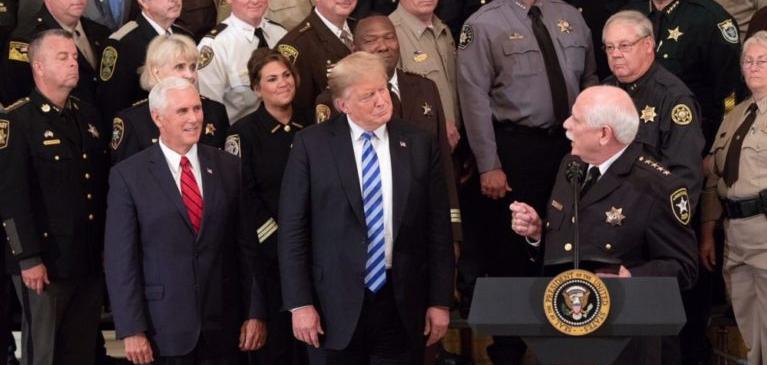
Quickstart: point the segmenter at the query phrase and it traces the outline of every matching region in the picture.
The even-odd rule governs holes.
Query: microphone
[[[580,260],[579,253],[580,249],[579,244],[579,202],[581,185],[584,179],[584,170],[580,161],[575,159],[567,163],[566,168],[565,175],[572,188],[573,200],[573,216],[574,220],[573,224],[573,259],[574,269],[579,269]]]

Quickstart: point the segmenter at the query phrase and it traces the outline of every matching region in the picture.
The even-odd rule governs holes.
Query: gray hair
[[[653,31],[653,26],[650,20],[643,14],[634,10],[625,10],[616,13],[607,19],[602,31],[602,41],[604,42],[606,32],[609,26],[613,23],[624,23],[633,26],[637,34],[641,39],[648,36],[654,40]]]
[[[346,91],[360,80],[365,79],[369,79],[371,76],[380,75],[383,79],[388,81],[387,73],[385,63],[381,57],[367,52],[359,51],[346,56],[335,65],[330,72],[328,80],[328,84],[334,99],[346,97]]]
[[[159,82],[153,73],[153,69],[159,67],[168,63],[172,63],[179,59],[183,59],[192,62],[196,62],[199,57],[199,53],[193,40],[187,36],[180,34],[173,34],[169,36],[161,35],[156,36],[149,44],[147,50],[144,66],[142,68],[140,78],[140,85],[145,90],[150,90]]]
[[[150,111],[153,112],[160,113],[164,111],[168,105],[167,97],[169,92],[173,90],[179,90],[192,89],[197,91],[196,87],[188,80],[180,77],[172,76],[164,79],[158,82],[152,89],[149,94],[148,101]]]
[[[626,145],[630,143],[635,139],[639,126],[639,115],[629,95],[623,90],[619,88],[611,86],[594,86],[602,89],[610,94],[600,93],[603,98],[597,100],[585,110],[584,116],[586,124],[590,127],[597,128],[604,126],[609,126],[612,130],[615,137],[620,143]]]
[[[47,38],[52,37],[59,37],[67,39],[74,40],[72,33],[63,29],[51,29],[40,32],[36,35],[30,44],[28,48],[27,54],[30,64],[35,62],[39,56],[40,51],[43,43]]]
[[[767,31],[763,30],[757,32],[752,35],[744,42],[741,55],[741,61],[745,57],[746,51],[752,46],[757,44],[767,49]]]

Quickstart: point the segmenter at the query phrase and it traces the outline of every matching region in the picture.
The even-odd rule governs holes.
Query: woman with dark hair
[[[293,64],[278,52],[263,48],[254,51],[248,63],[248,70],[252,88],[262,102],[257,110],[239,120],[230,128],[225,145],[225,150],[241,158],[244,186],[258,213],[257,227],[260,245],[264,278],[269,317],[267,323],[269,335],[265,346],[254,355],[264,364],[303,364],[307,363],[305,346],[293,338],[290,312],[282,311],[281,289],[277,253],[278,216],[277,211],[283,174],[295,133],[312,121],[311,116],[296,115],[292,106],[299,80]]]

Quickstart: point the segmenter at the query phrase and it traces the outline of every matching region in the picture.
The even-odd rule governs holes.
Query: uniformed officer
[[[437,89],[434,82],[422,76],[407,72],[397,68],[400,55],[398,40],[394,26],[389,18],[380,15],[367,17],[358,21],[354,34],[354,50],[367,52],[379,55],[384,59],[389,77],[389,85],[393,106],[393,117],[399,118],[431,133],[440,141],[440,150],[448,187],[451,221],[453,228],[453,239],[457,242],[462,242],[461,217],[450,147],[447,140],[446,120]],[[333,105],[330,90],[326,90],[318,96],[315,111],[315,120],[319,123],[333,118],[340,113]]]
[[[352,16],[357,19],[361,19],[370,15],[390,15],[398,6],[399,0],[358,0]],[[432,1],[436,6],[437,0]]]
[[[546,207],[547,217],[543,221],[538,215],[538,210],[523,202],[514,202],[510,207],[514,232],[527,238],[532,245],[544,245],[544,274],[551,275],[573,268],[573,249],[578,249],[582,268],[593,271],[598,275],[618,277],[665,276],[676,277],[682,290],[694,284],[697,270],[695,236],[689,224],[692,213],[687,190],[682,181],[643,152],[641,146],[632,142],[637,132],[639,121],[638,114],[629,96],[621,89],[609,86],[597,86],[585,90],[578,97],[564,126],[572,143],[571,155],[562,160],[553,191]],[[659,340],[643,339],[644,348],[628,348],[614,364],[660,364]],[[580,190],[579,222],[573,220],[573,188],[566,176],[567,167],[571,161],[581,161],[588,165],[588,172]],[[573,233],[580,226],[580,248],[573,247]]]
[[[105,118],[111,120],[117,112],[129,106],[138,100],[145,99],[148,93],[140,88],[139,77],[139,69],[144,63],[147,46],[153,38],[159,35],[167,35],[178,33],[190,36],[189,32],[173,24],[181,12],[181,0],[138,0],[142,11],[135,19],[127,23],[109,37],[107,44],[102,53],[99,75],[101,83],[99,88],[100,104]]]
[[[655,61],[655,45],[650,20],[637,11],[621,11],[608,19],[603,30],[603,38],[604,46],[613,75],[605,80],[605,84],[621,87],[631,96],[639,113],[641,121],[636,141],[644,146],[644,151],[668,168],[678,177],[683,180],[689,191],[693,210],[697,205],[703,179],[701,154],[704,144],[700,121],[699,107],[692,93],[679,78],[669,72]]]
[[[705,190],[701,200],[704,226],[702,230],[701,261],[711,271],[716,261],[714,246],[714,228],[718,219],[724,218],[725,243],[724,272],[736,320],[748,352],[748,364],[764,364],[767,359],[767,296],[763,290],[767,284],[767,237],[767,159],[764,152],[767,145],[767,38],[767,32],[761,31],[756,33],[743,44],[742,68],[746,84],[753,95],[734,108],[721,124],[707,160],[711,161],[711,174],[707,179]]]
[[[0,2],[0,44],[4,44],[6,43],[11,32],[15,27],[17,23],[17,16],[16,16],[18,4],[18,0],[5,0],[2,2]]]
[[[263,348],[252,356],[260,364],[302,365],[308,363],[305,345],[293,337],[291,314],[282,308],[280,277],[277,253],[277,238],[279,227],[277,220],[279,197],[283,174],[295,134],[305,126],[313,123],[311,115],[300,115],[293,112],[292,103],[296,88],[295,69],[290,61],[275,50],[264,48],[254,51],[248,65],[254,90],[263,100],[258,109],[233,124],[226,141],[226,151],[241,158],[243,185],[252,202],[257,217],[253,223],[257,228],[262,260],[268,315],[267,325],[269,336]]]
[[[471,298],[474,279],[480,276],[528,276],[538,271],[535,263],[531,264],[524,239],[510,231],[508,204],[513,200],[527,201],[541,212],[552,188],[559,162],[570,148],[561,126],[569,114],[570,106],[581,89],[598,82],[590,31],[578,10],[560,0],[495,0],[484,6],[468,19],[463,28],[458,45],[457,66],[458,87],[464,123],[480,176],[469,183],[461,194],[474,194],[467,207],[462,205],[465,243],[459,263],[459,271],[466,282],[460,284],[463,298]],[[519,340],[497,337],[487,351],[494,363],[518,362],[524,352],[524,344]]]
[[[80,1],[60,1],[46,0],[32,22],[19,23],[10,37],[9,43],[4,44],[4,76],[5,82],[4,89],[5,97],[4,101],[6,105],[27,95],[31,92],[34,86],[31,69],[28,61],[27,52],[31,39],[40,32],[50,29],[64,29],[73,33],[78,50],[80,82],[72,94],[92,104],[96,101],[97,72],[100,53],[109,34],[109,29],[82,16],[86,6]]]
[[[278,42],[287,32],[282,26],[264,17],[269,0],[230,0],[232,14],[208,33],[199,43],[201,58],[199,64],[199,84],[201,94],[225,105],[229,118],[232,123],[257,109],[260,102],[255,96],[251,88],[247,64],[254,50],[261,48],[274,48]]]
[[[592,31],[592,42],[595,46],[595,56],[597,64],[597,72],[601,81],[611,75],[607,60],[607,56],[602,48],[598,47],[601,43],[601,32],[608,18],[617,12],[626,4],[628,0],[606,0],[600,1],[578,0],[564,0],[578,9],[583,16],[586,23]]]
[[[710,147],[717,129],[724,115],[726,102],[734,104],[734,99],[725,100],[732,95],[739,79],[738,59],[740,52],[739,34],[736,22],[723,8],[712,0],[634,0],[628,4],[627,8],[639,11],[648,16],[653,24],[657,58],[659,63],[682,80],[695,95],[701,107],[703,133],[706,141],[706,150]]]
[[[278,44],[277,50],[293,62],[298,72],[300,81],[294,102],[294,107],[301,113],[311,113],[317,96],[327,87],[327,76],[334,64],[350,53],[353,41],[351,31],[353,24],[349,24],[348,18],[356,5],[356,0],[352,0],[337,4],[335,0],[318,0],[315,9],[303,20],[299,26],[289,32]]]
[[[0,121],[0,180],[0,213],[8,239],[7,261],[17,267],[13,280],[24,311],[22,318],[22,342],[23,364],[92,364],[101,309],[103,277],[101,269],[106,186],[108,167],[106,139],[108,131],[99,129],[99,114],[93,107],[70,94],[78,82],[78,53],[72,34],[60,29],[42,31],[30,44],[28,54],[36,87],[29,96],[9,107],[9,114]]]
[[[716,2],[722,6],[733,17],[737,23],[741,42],[745,41],[747,31],[748,31],[751,20],[758,10],[767,6],[767,0],[716,0]]]
[[[197,42],[217,24],[217,5],[215,0],[182,0],[183,5],[181,14],[177,20],[178,25],[189,31]]]
[[[269,11],[266,17],[284,26],[287,30],[291,30],[298,26],[304,18],[309,15],[312,9],[315,4],[315,0],[282,0],[278,1],[269,1]]]
[[[168,37],[157,37],[150,42],[141,76],[141,84],[143,89],[149,91],[161,80],[173,76],[183,77],[196,85],[198,77],[196,66],[200,55],[192,39],[184,35],[175,34]],[[112,150],[111,159],[113,165],[156,143],[159,136],[159,129],[152,119],[147,99],[133,103],[133,106],[117,113],[113,121],[111,146]],[[208,145],[219,148],[223,148],[229,123],[224,106],[218,102],[202,97],[203,121],[199,142]]]
[[[400,56],[399,67],[406,71],[425,76],[436,83],[447,120],[447,136],[451,148],[455,148],[460,137],[458,132],[461,123],[456,85],[455,68],[455,43],[449,29],[434,13],[438,2],[421,2],[417,0],[402,0],[396,10],[389,16],[396,29],[400,47]]]

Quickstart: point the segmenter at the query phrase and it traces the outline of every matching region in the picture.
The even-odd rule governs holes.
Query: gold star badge
[[[572,28],[572,27],[568,21],[563,19],[560,19],[557,24],[559,28],[560,32],[567,33],[571,33],[573,29]]]
[[[674,41],[678,41],[678,38],[682,36],[684,33],[679,30],[679,26],[675,27],[677,28],[672,29],[668,29],[669,34],[667,38],[668,39],[673,39]]]
[[[88,124],[88,130],[87,130],[90,135],[95,138],[99,138],[100,135],[97,129],[94,125],[90,124]]]
[[[654,120],[657,115],[655,111],[655,107],[652,107],[648,105],[646,105],[644,109],[641,112],[641,114],[640,119],[645,123],[655,122],[654,121]]]
[[[421,106],[423,110],[423,115],[427,115],[427,116],[431,114],[432,108],[428,103],[424,102],[425,103]]]
[[[618,226],[622,225],[623,221],[626,217],[622,213],[622,208],[615,208],[614,206],[610,208],[610,210],[605,212],[606,216],[606,223],[610,224],[613,226]]]
[[[207,123],[205,129],[205,134],[213,136],[215,133],[216,129],[213,123]]]

